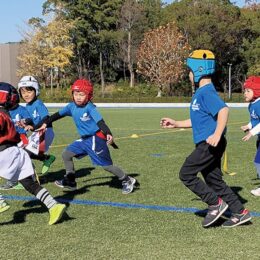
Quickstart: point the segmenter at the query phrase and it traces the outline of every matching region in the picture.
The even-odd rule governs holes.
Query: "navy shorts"
[[[86,156],[89,156],[93,164],[93,165],[102,166],[108,166],[113,164],[110,154],[110,153],[109,149],[105,140],[97,136],[92,136],[85,139],[78,139],[68,146],[66,150],[67,150],[75,154],[77,159],[80,159]]]

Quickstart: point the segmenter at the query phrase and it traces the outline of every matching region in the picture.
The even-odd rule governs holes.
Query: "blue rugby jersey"
[[[250,121],[252,125],[252,129],[253,128],[260,123],[260,98],[259,98],[254,101],[255,102],[250,102],[249,107],[248,105],[248,110],[250,114]],[[260,134],[257,135],[260,136]]]
[[[192,99],[190,106],[190,118],[192,123],[193,135],[193,139],[195,144],[200,143],[198,142],[204,141],[211,135],[215,132],[216,127],[217,123],[217,115],[219,111],[223,108],[227,106],[224,102],[219,96],[215,89],[214,85],[211,83],[197,89]]]
[[[69,103],[69,104],[59,111],[60,116],[71,116],[73,119],[75,123],[78,132],[80,136],[91,135],[95,135],[95,134],[99,129],[97,122],[98,122],[103,119],[101,115],[98,111],[96,107],[92,102],[88,102],[84,107],[77,106],[74,102]]]
[[[44,104],[41,100],[37,99],[34,102],[26,104],[26,108],[30,115],[30,117],[33,121],[33,124],[36,125],[40,122],[42,121],[42,119],[49,115],[47,107]]]
[[[15,109],[9,110],[9,113],[11,118],[14,123],[15,124],[19,121],[23,119],[31,118],[29,113],[26,108],[20,105],[18,105]],[[20,134],[25,134],[26,132],[27,131],[23,128],[19,127],[15,125],[16,131]]]

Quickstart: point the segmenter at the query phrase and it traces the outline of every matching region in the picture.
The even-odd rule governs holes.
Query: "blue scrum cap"
[[[215,57],[213,53],[211,51],[207,50],[196,50],[191,53],[187,59],[187,65],[189,68],[193,73],[194,77],[194,83],[199,83],[200,79],[205,76],[212,75],[215,71]]]

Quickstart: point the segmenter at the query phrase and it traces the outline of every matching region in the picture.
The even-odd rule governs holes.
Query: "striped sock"
[[[41,202],[45,204],[48,209],[49,209],[56,204],[57,204],[57,201],[51,196],[47,190],[48,189],[43,188],[36,194],[36,198],[40,200]]]

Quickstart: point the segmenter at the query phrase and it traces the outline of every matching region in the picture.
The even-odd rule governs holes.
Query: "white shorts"
[[[17,146],[12,146],[0,152],[0,177],[1,177],[8,180],[16,181],[21,180],[27,177],[34,175],[34,171],[30,157],[24,149],[16,147]]]

